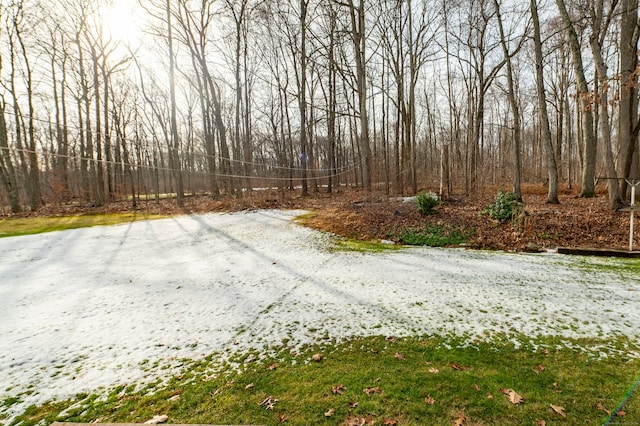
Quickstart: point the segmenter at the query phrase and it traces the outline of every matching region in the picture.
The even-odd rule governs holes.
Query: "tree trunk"
[[[633,156],[637,142],[634,127],[638,119],[638,110],[637,87],[638,76],[636,70],[638,63],[637,53],[639,32],[638,27],[638,0],[622,0],[620,10],[620,41],[619,45],[620,67],[620,75],[618,129],[618,146],[620,154],[618,164],[618,170],[622,177],[629,178],[630,174]],[[626,196],[628,187],[626,182],[623,178],[620,182],[621,195]]]
[[[362,184],[365,191],[370,192],[372,188],[371,176],[372,162],[369,135],[369,125],[367,109],[367,86],[366,63],[366,45],[365,22],[365,0],[361,0],[358,7],[355,6],[353,0],[348,0],[351,20],[351,34],[355,56],[358,103],[359,122],[360,126],[359,145],[362,161],[361,167],[362,173]]]
[[[518,201],[522,201],[521,182],[521,134],[520,113],[518,104],[516,100],[513,72],[511,60],[511,55],[507,47],[501,15],[498,0],[493,0],[496,12],[500,36],[500,40],[506,65],[507,72],[508,94],[508,98],[513,117],[513,135],[514,149],[513,153],[514,165],[514,176],[513,191],[514,195]]]
[[[588,85],[586,80],[582,58],[580,43],[573,23],[567,10],[564,0],[555,0],[557,4],[567,36],[570,49],[571,50],[579,101],[582,133],[580,150],[582,155],[582,164],[581,197],[595,197],[595,176],[597,145],[597,140],[594,129],[593,113],[592,112],[593,107]]]
[[[7,129],[7,125],[5,119],[5,106],[4,102],[0,101],[0,181],[5,188],[7,193],[12,213],[20,213],[22,209],[20,202],[17,178],[14,166],[11,157],[10,149],[8,144]]]
[[[611,141],[611,132],[609,118],[608,89],[609,85],[608,78],[608,68],[605,62],[602,51],[602,44],[607,31],[608,24],[606,22],[603,28],[603,0],[599,0],[597,6],[594,11],[597,15],[592,17],[593,21],[592,29],[593,33],[590,38],[590,44],[596,69],[597,80],[599,83],[598,98],[595,106],[598,112],[600,131],[602,136],[605,154],[605,162],[608,180],[607,179],[610,209],[617,210],[623,207],[624,203],[620,194],[620,189],[618,183],[615,179],[617,177],[612,150]]]
[[[171,136],[170,153],[172,160],[172,166],[177,182],[177,204],[180,208],[184,206],[184,192],[183,179],[180,159],[179,154],[179,148],[180,144],[177,123],[177,112],[175,82],[175,61],[173,45],[173,32],[171,15],[170,0],[167,0],[166,4],[167,24],[167,38],[168,44],[169,66],[170,105],[171,111]]]
[[[440,153],[440,186],[439,195],[441,199],[446,200],[450,197],[450,177],[449,154],[449,145],[442,143]]]
[[[308,169],[307,119],[307,103],[306,96],[307,74],[306,38],[307,32],[306,26],[307,6],[307,0],[300,0],[300,68],[298,78],[300,125],[300,166],[302,170],[302,196],[308,196]]]
[[[24,71],[27,95],[28,108],[27,129],[27,139],[28,177],[28,192],[31,210],[35,211],[43,204],[40,183],[40,172],[39,168],[35,132],[35,112],[33,99],[34,93],[33,78],[33,74],[30,61],[22,35],[19,21],[21,17],[16,16],[13,21],[13,25],[23,58],[24,62]],[[22,3],[20,3],[18,13],[22,14]]]
[[[559,204],[558,195],[558,171],[549,122],[546,97],[544,85],[542,45],[540,26],[536,0],[531,0],[530,5],[534,30],[534,42],[536,73],[536,82],[538,105],[539,117],[543,142],[545,150],[548,176],[548,188],[547,203],[555,204]],[[556,142],[561,146],[561,139]],[[559,123],[560,127],[563,123]],[[560,108],[562,111],[562,104]]]

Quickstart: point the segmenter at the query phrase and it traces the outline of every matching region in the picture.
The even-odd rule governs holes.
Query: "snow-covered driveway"
[[[198,358],[207,354],[276,345],[286,338],[294,345],[330,338],[368,335],[469,334],[478,336],[496,331],[562,335],[571,337],[623,335],[640,338],[640,277],[635,273],[611,268],[617,261],[542,255],[531,255],[424,248],[369,254],[328,251],[332,237],[295,224],[290,220],[302,211],[258,211],[246,213],[197,215],[108,227],[91,228],[0,240],[0,400],[25,392],[31,384],[35,393],[23,397],[25,404],[66,396],[100,387],[134,382],[149,374],[150,365],[175,362],[176,357]],[[590,268],[584,262],[599,262],[608,267]]]

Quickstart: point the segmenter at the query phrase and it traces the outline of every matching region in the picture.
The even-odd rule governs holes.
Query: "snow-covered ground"
[[[284,338],[294,345],[317,341],[327,336],[338,338],[369,335],[482,335],[498,331],[573,337],[606,337],[619,335],[640,338],[640,277],[628,271],[615,272],[616,261],[544,255],[529,255],[442,249],[415,248],[379,253],[334,252],[328,249],[332,237],[297,225],[291,219],[302,211],[258,211],[246,213],[196,215],[107,227],[98,227],[0,240],[0,401],[19,394],[24,402],[12,408],[10,415],[30,404],[120,384],[131,384],[160,372],[160,367],[185,357],[197,359],[217,351],[222,353],[279,344]],[[590,268],[595,261],[608,268]]]

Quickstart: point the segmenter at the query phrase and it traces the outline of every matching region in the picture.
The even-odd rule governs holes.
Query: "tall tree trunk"
[[[334,184],[338,185],[338,177],[336,165],[336,118],[337,114],[336,107],[337,100],[336,93],[337,89],[336,85],[337,71],[338,73],[336,61],[335,51],[337,24],[337,18],[335,10],[329,7],[330,21],[329,48],[328,57],[329,62],[328,73],[328,80],[329,84],[328,91],[328,98],[327,119],[329,151],[328,165],[329,170],[328,189],[329,194],[333,191]]]
[[[10,148],[9,147],[7,133],[7,125],[5,119],[5,105],[3,101],[0,101],[0,182],[5,189],[7,193],[12,212],[15,213],[20,213],[22,209],[20,202],[17,178],[14,166],[12,161]]]
[[[357,8],[352,0],[348,0],[351,22],[351,36],[354,48],[356,69],[356,78],[358,101],[358,108],[360,129],[359,142],[359,147],[361,154],[362,186],[369,193],[372,189],[371,175],[372,163],[370,142],[369,135],[369,123],[367,109],[367,86],[366,63],[366,45],[365,22],[365,0],[361,0]]]
[[[179,150],[180,144],[177,123],[177,109],[176,100],[175,77],[175,61],[173,43],[172,15],[170,5],[170,0],[167,0],[166,4],[167,26],[167,35],[169,62],[169,75],[171,119],[171,141],[170,148],[172,160],[172,167],[176,178],[177,186],[177,204],[180,208],[184,206],[184,191],[182,169],[179,154]]]
[[[507,46],[498,0],[493,0],[497,18],[500,36],[500,40],[503,52],[504,58],[506,62],[508,90],[508,98],[513,117],[513,135],[514,149],[513,153],[514,167],[514,176],[513,191],[514,195],[518,201],[522,201],[521,182],[521,135],[520,112],[518,103],[516,99],[513,71],[511,60],[511,55]]]
[[[26,89],[27,93],[28,113],[27,121],[28,125],[26,129],[27,134],[27,138],[28,178],[28,192],[31,210],[35,212],[43,203],[40,182],[40,174],[37,149],[35,131],[35,111],[33,98],[34,94],[33,75],[31,64],[24,41],[20,27],[23,10],[23,5],[21,1],[18,6],[19,10],[13,21],[13,26],[15,31],[15,35],[18,40],[24,63],[24,69]]]
[[[618,164],[618,171],[621,177],[630,177],[633,156],[637,143],[637,134],[634,130],[638,117],[638,104],[637,87],[638,77],[636,70],[638,63],[638,58],[637,54],[639,33],[638,22],[639,7],[638,0],[622,0],[620,10],[620,40],[619,45],[620,67],[620,75],[618,127],[618,146],[620,153]],[[626,182],[623,178],[620,182],[621,195],[626,196],[628,187]]]
[[[308,195],[308,159],[307,126],[307,101],[306,97],[307,85],[307,44],[306,40],[307,34],[307,24],[306,20],[307,14],[307,0],[300,0],[300,68],[298,78],[299,101],[300,123],[300,166],[302,170],[302,196]]]
[[[95,144],[95,150],[97,158],[95,165],[96,171],[96,184],[94,188],[94,206],[102,206],[104,203],[104,173],[102,157],[102,127],[101,104],[100,85],[98,68],[98,55],[95,47],[92,43],[91,48],[91,55],[93,70],[93,84],[95,107],[95,121],[96,125]]]
[[[560,14],[567,36],[570,49],[571,50],[579,101],[581,121],[582,134],[580,147],[583,161],[582,162],[581,197],[595,197],[595,177],[597,144],[597,140],[594,129],[593,110],[592,100],[589,94],[589,89],[585,75],[580,44],[574,25],[570,17],[564,0],[556,0]]]
[[[104,128],[104,152],[105,158],[104,171],[106,171],[106,185],[107,193],[106,193],[108,201],[114,201],[115,197],[114,178],[114,170],[111,140],[110,109],[109,105],[110,101],[109,93],[111,88],[110,75],[111,73],[107,70],[106,57],[103,55],[101,66],[101,73],[103,80],[103,89],[104,107],[103,112]]]
[[[605,62],[602,51],[602,46],[605,37],[608,31],[609,19],[604,20],[603,11],[603,0],[598,0],[594,11],[596,16],[592,16],[592,28],[593,32],[590,38],[590,44],[596,69],[597,80],[599,84],[598,96],[597,101],[595,106],[598,112],[600,131],[602,137],[605,156],[605,162],[608,180],[609,205],[611,209],[616,210],[623,207],[624,203],[621,196],[619,186],[616,180],[616,172],[611,143],[611,135],[608,96],[608,90],[609,86],[608,77],[608,68]]]
[[[536,73],[536,84],[538,104],[539,118],[544,148],[545,149],[548,177],[548,186],[547,203],[555,204],[559,204],[558,195],[558,171],[549,122],[546,97],[544,85],[542,44],[540,26],[538,14],[538,7],[535,0],[531,0],[530,5],[534,31],[534,42]],[[561,139],[556,142],[561,145]],[[559,123],[561,128],[562,123]]]

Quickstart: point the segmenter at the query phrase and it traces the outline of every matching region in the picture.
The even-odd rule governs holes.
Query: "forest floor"
[[[257,191],[240,199],[214,200],[207,195],[185,197],[185,207],[179,209],[173,199],[140,201],[135,209],[145,213],[172,215],[211,212],[228,212],[261,209],[304,209],[316,212],[315,216],[305,222],[307,226],[346,237],[362,240],[380,239],[397,241],[397,234],[407,229],[416,230],[435,225],[464,230],[469,236],[465,246],[470,248],[512,251],[532,251],[553,249],[560,247],[628,249],[629,213],[611,211],[608,207],[608,198],[602,187],[595,198],[580,198],[575,190],[562,189],[559,195],[560,205],[546,204],[546,189],[540,186],[530,186],[523,189],[525,217],[524,228],[511,222],[500,223],[481,213],[494,201],[498,188],[485,189],[482,193],[467,195],[455,191],[449,199],[437,207],[437,213],[430,216],[421,216],[412,200],[401,197],[387,196],[381,193],[366,193],[357,189],[341,189],[338,193],[328,194],[322,189],[305,197],[300,196],[300,192],[286,192],[284,196],[274,191]],[[25,213],[20,216],[52,216],[128,212],[132,210],[132,201],[120,201],[98,208],[72,204],[60,205],[50,204],[35,213]],[[640,235],[636,233],[633,247],[640,247]]]

